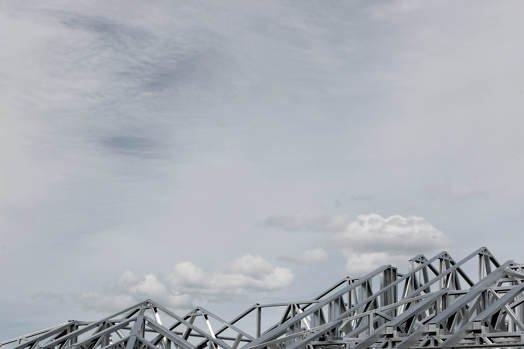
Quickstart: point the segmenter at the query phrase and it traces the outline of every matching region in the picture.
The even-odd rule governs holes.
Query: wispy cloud
[[[267,218],[264,223],[268,227],[276,228],[291,232],[337,232],[343,230],[349,222],[349,217],[341,215],[339,216],[331,216],[323,215],[319,216],[297,215],[280,215],[278,216],[272,216]]]
[[[292,252],[288,255],[280,256],[279,259],[288,262],[295,264],[312,264],[327,261],[328,257],[328,252],[322,248],[318,247],[316,248],[308,249],[299,254],[292,254]]]

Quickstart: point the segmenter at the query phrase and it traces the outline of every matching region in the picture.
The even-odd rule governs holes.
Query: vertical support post
[[[261,304],[257,304],[256,311],[256,336],[257,338],[261,336],[261,319],[262,309],[260,305]]]

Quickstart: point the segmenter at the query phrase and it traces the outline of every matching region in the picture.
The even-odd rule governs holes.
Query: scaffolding
[[[0,343],[0,348],[27,349],[182,349],[296,349],[331,348],[335,349],[392,348],[491,348],[524,347],[524,265],[510,261],[500,264],[487,248],[483,247],[457,262],[445,251],[428,259],[423,255],[412,257],[408,273],[400,273],[394,265],[384,265],[359,278],[346,277],[310,300],[253,305],[228,321],[202,307],[197,307],[181,316],[152,300],[147,300],[95,322],[72,321]]]

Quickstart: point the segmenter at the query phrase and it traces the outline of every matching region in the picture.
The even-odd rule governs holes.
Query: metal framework
[[[500,264],[488,249],[483,247],[457,262],[445,251],[430,258],[420,255],[411,258],[409,272],[401,273],[392,265],[382,266],[362,277],[356,278],[346,277],[311,300],[266,304],[255,304],[228,321],[202,307],[198,307],[181,316],[149,299],[95,322],[72,321],[0,343],[0,348],[27,349],[191,349],[305,349],[322,348],[344,349],[383,348],[485,348],[524,347],[524,265],[510,261]],[[477,270],[473,276],[470,270]]]

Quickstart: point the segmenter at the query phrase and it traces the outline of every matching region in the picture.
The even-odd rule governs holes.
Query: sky
[[[0,238],[0,327],[2,340],[70,319],[91,320],[150,297],[181,313],[199,303],[227,318],[258,301],[305,299],[347,275],[356,276],[384,264],[405,266],[408,259],[421,252],[429,256],[446,249],[457,259],[483,245],[503,260],[521,258],[524,187],[524,48],[521,43],[523,2],[517,1],[395,1],[164,1],[5,1],[0,1]]]

